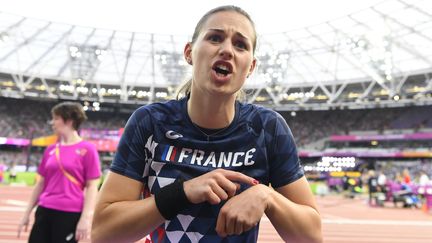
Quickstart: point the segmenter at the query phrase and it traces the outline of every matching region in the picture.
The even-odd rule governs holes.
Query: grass
[[[2,183],[6,184],[10,184],[13,183],[29,185],[29,186],[34,185],[36,181],[37,173],[35,172],[17,172],[17,175],[15,180],[13,181],[11,181],[9,176],[9,172],[4,172],[3,174],[3,178]]]

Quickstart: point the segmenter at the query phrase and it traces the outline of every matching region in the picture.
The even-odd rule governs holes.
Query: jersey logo
[[[49,151],[49,155],[51,156],[55,154],[55,149],[51,149],[53,150]]]
[[[165,135],[168,139],[174,139],[174,140],[179,138],[182,137],[183,137],[183,135],[171,130],[170,130],[166,132]]]
[[[87,153],[87,149],[83,148],[81,149],[76,149],[75,153],[81,156],[83,156]]]
[[[69,241],[72,240],[72,239],[74,235],[74,233],[69,233],[71,234],[67,235],[65,239],[67,240],[65,241]]]
[[[246,151],[229,151],[225,152],[205,151],[197,149],[185,148],[178,148],[174,146],[167,145],[163,145],[161,158],[165,161],[175,162],[180,163],[195,164],[200,166],[218,168],[222,168],[248,166],[255,164],[255,156],[256,148],[251,148]]]

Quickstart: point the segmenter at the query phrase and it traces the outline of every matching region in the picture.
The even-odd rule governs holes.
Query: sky
[[[241,7],[247,11],[255,21],[258,33],[263,34],[277,33],[307,26],[338,18],[374,5],[384,0],[155,0],[149,1],[141,0],[9,0],[0,0],[0,11],[30,17],[64,23],[108,29],[165,34],[177,34],[190,35],[196,23],[203,14],[212,8],[221,5],[232,4]]]

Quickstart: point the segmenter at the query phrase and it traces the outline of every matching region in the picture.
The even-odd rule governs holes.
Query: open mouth
[[[232,73],[232,68],[230,64],[223,62],[216,62],[213,66],[212,70],[213,69],[218,75],[226,76],[231,73]]]

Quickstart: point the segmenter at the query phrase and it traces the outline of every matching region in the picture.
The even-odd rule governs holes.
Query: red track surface
[[[391,243],[432,243],[432,213],[426,213],[419,209],[410,209],[394,208],[393,204],[389,204],[384,208],[368,207],[364,199],[350,199],[335,195],[317,198],[321,215],[323,220],[323,228],[324,242],[329,243],[380,243],[384,242]],[[16,231],[20,218],[25,208],[26,202],[30,195],[32,188],[19,186],[0,186],[0,243],[23,243],[27,242],[28,232],[24,232],[18,240]],[[283,242],[267,218],[264,217],[261,222],[260,234],[257,242],[264,243],[270,242],[275,243]]]

